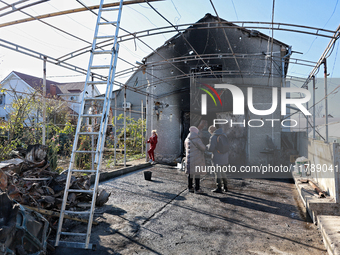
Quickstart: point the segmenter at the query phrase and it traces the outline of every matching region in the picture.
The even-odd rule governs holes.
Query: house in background
[[[25,74],[16,71],[12,71],[0,84],[1,89],[0,96],[0,119],[6,120],[8,119],[8,115],[11,110],[11,106],[16,97],[24,97],[38,93],[42,94],[43,88],[43,79],[41,78]],[[46,97],[52,99],[57,100],[61,100],[66,101],[73,114],[78,114],[81,102],[82,95],[84,92],[84,82],[59,83],[51,80],[46,80]],[[96,96],[101,95],[96,87],[89,86],[87,92]]]
[[[63,99],[63,100],[68,101],[69,107],[78,114],[79,114],[80,110],[81,101],[83,94],[84,86],[85,82],[74,82],[70,83],[59,83],[55,86],[57,87],[56,96]],[[93,97],[96,97],[100,95],[100,93],[98,89],[94,85],[94,88],[92,92],[92,86],[88,86],[87,91],[90,96],[93,93]]]
[[[272,119],[281,119],[279,106],[270,116],[258,116],[250,113],[245,104],[245,114],[241,117],[232,115],[233,108],[232,104],[233,100],[230,90],[218,90],[224,106],[216,105],[208,99],[208,112],[207,116],[202,116],[197,101],[201,98],[199,94],[194,101],[190,94],[193,86],[221,84],[232,84],[239,87],[246,96],[248,87],[254,87],[253,105],[257,109],[262,110],[269,109],[272,104],[272,87],[281,88],[288,69],[289,55],[289,46],[258,31],[246,29],[222,20],[210,14],[206,14],[201,20],[171,38],[149,55],[144,58],[140,67],[127,81],[126,101],[127,105],[123,105],[125,92],[121,90],[117,95],[117,107],[126,108],[133,117],[139,118],[142,111],[147,113],[148,119],[148,137],[155,128],[159,135],[158,143],[155,155],[157,162],[174,163],[182,156],[184,151],[183,144],[191,125],[198,126],[201,120],[206,120],[209,125],[213,125],[213,119],[231,119],[238,122],[247,122],[251,119],[267,118]],[[229,135],[231,142],[230,162],[235,165],[246,164],[259,165],[268,161],[268,156],[265,150],[268,146],[266,141],[270,139],[276,148],[281,149],[281,125],[271,126],[268,120],[262,128],[251,128],[240,125],[229,128],[225,125],[224,131]],[[142,99],[144,108],[147,102],[147,109],[141,109]]]

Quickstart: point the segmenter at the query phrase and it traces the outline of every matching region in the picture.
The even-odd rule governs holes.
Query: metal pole
[[[91,153],[92,161],[91,166],[92,168],[90,169],[94,170],[95,169],[94,165],[95,159],[95,154],[93,153]],[[91,135],[91,139],[92,151],[94,151],[94,135]],[[94,132],[94,126],[93,119],[91,119],[91,127],[92,125],[91,130],[92,128],[91,132]],[[91,94],[93,99],[94,95],[94,84],[92,84],[92,92]],[[92,112],[94,109],[94,102],[92,101],[91,103],[92,107]],[[91,80],[94,81],[94,77],[92,73],[91,78]],[[83,92],[86,93],[86,91]]]
[[[304,116],[306,117],[306,126],[307,140],[308,138],[308,134],[309,134],[308,130],[309,124],[309,116],[308,115]],[[306,107],[308,110],[308,100],[306,103]],[[307,83],[306,88],[308,91],[308,85]]]
[[[126,145],[126,85],[124,85],[124,167],[126,167],[126,152],[127,154]]]
[[[328,105],[327,88],[327,68],[326,59],[325,57],[323,61],[324,67],[324,83],[325,99],[325,128],[326,132],[325,143],[328,143],[328,111]]]
[[[148,129],[148,125],[149,123],[148,124],[149,115],[148,117],[149,112],[149,108],[148,110],[149,104],[148,95],[146,95],[146,126],[145,141],[146,141],[147,141],[148,137],[147,138],[149,127]],[[148,142],[145,142],[145,150],[146,154],[145,158],[146,162],[148,161],[148,157],[147,148],[148,144],[146,143]]]
[[[142,143],[141,149],[141,153],[143,157],[144,142],[143,135],[144,135],[143,128],[143,120],[144,122],[143,113],[143,100],[141,100],[141,118],[142,122],[141,127],[142,141],[141,145]]]
[[[281,80],[282,84],[282,87],[286,87],[285,70],[285,59],[290,57],[291,54],[292,56],[292,46],[289,46],[288,49],[288,53],[284,56],[282,58],[282,64],[281,62],[282,66],[281,68],[282,74]],[[287,113],[285,117],[290,115],[290,108],[288,108],[287,111]],[[290,127],[286,128],[285,126],[284,130],[290,131]],[[289,94],[290,96],[290,93]],[[273,132],[273,129],[272,130]]]
[[[43,119],[42,136],[42,144],[45,145],[46,143],[46,66],[47,58],[48,57],[44,56],[43,67]]]
[[[116,130],[117,131],[116,127],[117,125],[117,120],[116,122],[117,116],[117,92],[115,92],[115,104],[114,117],[115,115],[114,120],[114,166],[116,166],[116,155],[117,139],[117,135],[115,134],[117,134]]]
[[[315,113],[316,109],[315,108],[315,89],[316,91],[315,84],[315,77],[314,75],[312,76],[313,82],[313,139],[315,139],[315,124],[316,126],[315,119],[316,118]]]
[[[154,129],[153,124],[153,112],[154,114],[153,108],[154,104],[153,95],[154,88],[153,90],[153,66],[151,66],[151,71],[152,75],[151,80],[151,85],[149,90],[150,92],[151,97],[150,100],[150,118],[151,118],[150,122],[151,126],[151,130],[149,131],[152,131]]]

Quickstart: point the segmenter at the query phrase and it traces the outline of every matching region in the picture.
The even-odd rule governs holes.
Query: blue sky
[[[64,34],[36,21],[0,28],[0,38],[56,58],[83,47],[87,44]],[[287,23],[336,30],[340,23],[340,5],[337,0],[322,1],[318,0],[284,0],[275,0],[274,22]],[[272,16],[273,0],[212,0],[220,17],[229,21],[258,21],[271,22]],[[207,13],[215,14],[209,0],[167,0],[158,2],[150,3],[173,24],[187,24],[196,22]],[[292,57],[316,62],[326,47],[330,39],[317,36],[274,30],[274,38],[292,46],[293,50],[304,54],[293,53]],[[158,15],[146,3],[124,6],[121,27],[133,32],[170,25]],[[42,61],[0,47],[0,81],[4,78],[13,70],[37,76],[42,76]],[[92,41],[96,17],[88,12],[74,14],[45,19],[45,21],[82,38],[88,41]],[[58,11],[82,7],[74,0],[53,0],[24,10],[34,16]],[[134,64],[152,51],[139,42],[130,41],[121,45],[119,56]],[[47,64],[47,75],[49,79],[62,82],[71,81],[85,81],[85,76],[53,65]],[[328,72],[331,78],[340,78],[340,67],[338,55],[339,45],[338,40],[328,60]],[[143,38],[145,42],[155,49],[163,44],[165,40],[175,35],[173,33]],[[301,77],[307,77],[312,68],[298,65],[291,64],[289,68],[289,74]],[[25,18],[20,12],[0,17],[0,24],[9,21]],[[69,62],[87,69],[88,54],[75,59]],[[88,5],[96,5],[100,1],[90,0],[81,0]],[[133,66],[119,62],[118,69],[122,69]],[[271,35],[271,30],[260,30],[266,34]],[[318,77],[323,77],[323,71],[319,71]],[[9,4],[17,1],[7,0]],[[293,82],[291,86],[300,86]],[[334,87],[338,84],[329,84]]]

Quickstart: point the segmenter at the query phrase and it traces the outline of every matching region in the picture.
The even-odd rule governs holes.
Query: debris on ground
[[[40,213],[44,214],[50,223],[52,228],[54,228],[58,220],[60,210],[62,203],[67,177],[67,173],[60,174],[50,169],[47,157],[47,146],[41,145],[29,146],[28,151],[21,150],[20,152],[14,153],[18,158],[0,162],[0,192],[6,192],[10,198],[14,200],[20,204],[34,209]],[[84,193],[69,193],[67,200],[67,210],[73,210],[80,211],[86,204],[90,206],[92,198],[92,194]],[[70,189],[83,190],[89,190],[91,185],[90,176],[83,175],[76,176],[72,176],[70,184]],[[97,197],[96,205],[101,206],[105,204],[111,194],[99,189]]]
[[[48,221],[39,213],[27,209],[10,199],[8,195],[4,191],[0,195],[0,255],[15,254],[23,255],[24,254],[46,254],[47,247],[48,245],[47,240],[50,230]]]
[[[308,180],[308,182],[313,188],[316,193],[318,193],[318,197],[321,198],[325,198],[326,196],[326,191],[322,191],[317,185],[310,180]]]

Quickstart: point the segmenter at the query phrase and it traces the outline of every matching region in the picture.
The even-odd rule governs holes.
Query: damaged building
[[[278,88],[279,94],[281,86],[285,86],[285,76],[287,72],[290,53],[289,46],[258,31],[246,29],[221,19],[210,14],[206,14],[201,20],[176,35],[168,40],[154,52],[144,58],[138,69],[129,79],[126,83],[126,88],[113,92],[112,109],[116,103],[118,108],[125,108],[129,117],[140,118],[142,111],[147,121],[147,136],[151,135],[151,130],[156,129],[158,133],[158,144],[155,153],[156,161],[166,163],[175,163],[179,161],[184,152],[184,141],[191,125],[198,126],[201,120],[206,120],[209,126],[213,124],[214,119],[227,119],[229,124],[222,127],[229,137],[231,145],[230,160],[231,164],[252,164],[271,163],[273,151],[281,148],[281,133],[283,128],[281,124],[280,97],[275,111],[268,115],[259,116],[250,112],[247,103],[247,88],[252,87],[253,107],[258,110],[270,109],[273,102],[273,88]],[[233,115],[234,98],[230,90],[216,88],[219,100],[213,95],[217,102],[208,95],[207,104],[207,114],[202,115],[200,102],[203,89],[195,92],[195,88],[203,87],[212,93],[206,85],[214,88],[216,84],[231,84],[241,89],[244,96],[244,115]],[[254,119],[264,122],[263,126],[250,128],[248,122]],[[278,124],[273,125],[273,121],[265,121],[268,119],[279,119]],[[230,120],[241,124],[230,126]],[[254,121],[251,125],[260,125]]]

